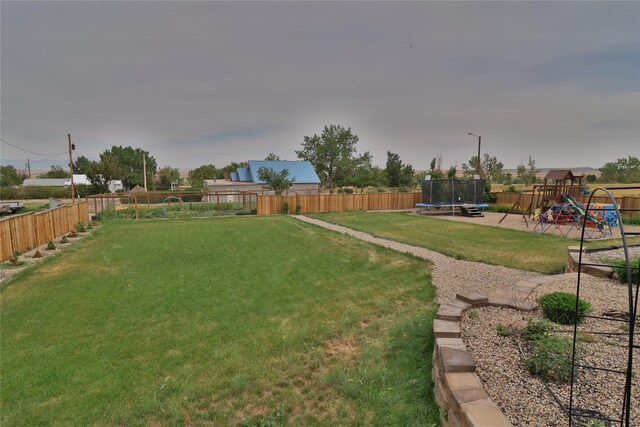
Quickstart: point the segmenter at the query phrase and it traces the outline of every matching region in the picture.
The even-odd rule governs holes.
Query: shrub
[[[55,244],[52,240],[50,240],[47,245],[47,249],[50,250],[54,250],[56,249],[56,245]]]
[[[607,264],[608,263],[613,266],[612,268],[616,274],[618,278],[621,283],[627,283],[627,277],[626,260],[607,260]],[[632,283],[634,284],[638,283],[639,277],[640,262],[640,258],[630,260],[631,271],[631,275]]]
[[[539,339],[543,337],[554,329],[554,323],[546,319],[536,321],[529,319],[525,332],[523,334],[523,338],[530,340],[535,340]]]
[[[18,256],[14,255],[8,259],[9,263],[13,266],[17,266],[19,261],[19,260]]]
[[[518,191],[515,186],[512,185],[510,186],[503,191],[505,192],[514,193],[518,192]]]
[[[525,365],[533,375],[537,375],[547,380],[562,382],[568,382],[571,377],[571,364],[572,341],[562,337],[546,335],[536,340],[531,342],[531,356],[525,361]]]
[[[540,306],[543,312],[544,317],[556,323],[567,325],[573,324],[574,320],[581,323],[585,315],[590,309],[590,304],[582,299],[578,300],[578,309],[576,314],[576,295],[564,292],[554,292],[543,296],[539,298]]]
[[[68,234],[68,237],[74,238],[77,237],[77,232],[75,230],[71,230]]]
[[[297,204],[296,205],[295,210],[295,214],[298,215],[301,213],[301,209],[302,209],[301,205]]]
[[[75,227],[75,230],[78,232],[86,232],[86,230],[85,226],[83,222],[78,222]]]
[[[69,242],[69,240],[66,235],[62,237],[60,241],[61,244],[64,244]]]
[[[42,253],[38,250],[37,249],[33,256],[33,258],[41,258],[43,257]]]
[[[289,212],[289,206],[288,202],[282,202],[281,208],[281,212],[283,215],[287,215]]]

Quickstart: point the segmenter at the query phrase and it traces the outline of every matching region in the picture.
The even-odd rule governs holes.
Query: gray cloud
[[[640,3],[541,3],[468,2],[460,3],[358,3],[92,2],[82,3],[1,2],[1,97],[3,138],[34,151],[48,152],[65,146],[67,132],[73,133],[80,155],[94,156],[114,144],[134,145],[150,151],[161,164],[184,167],[261,158],[271,151],[293,160],[304,135],[319,133],[325,123],[349,125],[360,136],[359,151],[371,150],[377,163],[384,164],[386,150],[395,151],[418,168],[425,168],[433,155],[442,154],[444,165],[465,163],[475,152],[475,141],[467,132],[483,134],[483,148],[512,167],[531,154],[541,166],[597,166],[623,156],[638,155],[640,47]],[[25,156],[3,144],[2,158]]]

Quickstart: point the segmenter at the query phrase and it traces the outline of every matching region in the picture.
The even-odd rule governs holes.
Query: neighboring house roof
[[[250,172],[249,168],[238,168],[237,170],[238,180],[241,181],[249,182],[253,181],[252,177],[252,173]]]
[[[274,170],[277,173],[281,172],[283,169],[287,169],[289,173],[288,179],[292,179],[294,183],[307,183],[320,184],[320,179],[309,161],[269,161],[265,160],[261,161],[250,160],[248,163],[248,168],[253,182],[258,183],[265,183],[259,179],[258,171],[261,167],[270,168]]]
[[[73,175],[74,185],[91,185],[91,183],[88,178],[85,174],[75,174]],[[71,184],[70,179],[66,179],[64,186],[70,186]]]
[[[25,186],[45,186],[64,187],[69,179],[67,178],[44,178],[40,179],[25,179],[22,185]]]
[[[565,170],[557,169],[555,170],[550,170],[544,178],[545,179],[559,180],[568,179],[572,179],[572,181],[575,177],[570,170]]]

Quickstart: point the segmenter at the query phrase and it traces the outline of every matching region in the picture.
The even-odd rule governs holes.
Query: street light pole
[[[478,138],[478,146],[477,165],[477,173],[480,177],[481,173],[481,160],[480,156],[481,152],[481,136],[474,134],[469,132],[468,134],[472,136],[474,136]]]

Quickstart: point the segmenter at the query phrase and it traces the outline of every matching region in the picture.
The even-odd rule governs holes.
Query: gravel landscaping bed
[[[602,262],[608,259],[625,259],[624,253],[624,249],[614,249],[616,250],[597,251],[589,253],[589,257],[594,261],[598,262]],[[629,246],[628,249],[629,256],[631,260],[640,258],[640,246]]]
[[[52,250],[48,250],[48,243],[35,248],[18,256],[18,263],[21,265],[11,266],[8,260],[0,264],[0,284],[4,283],[11,279],[16,274],[32,265],[36,264],[81,240],[97,228],[97,225],[93,225],[93,228],[89,229],[85,232],[79,233],[74,237],[69,233],[66,234],[67,238],[67,243],[61,243],[63,236],[53,240],[56,248]],[[40,255],[40,257],[35,256],[38,251]]]
[[[531,313],[492,307],[469,310],[463,318],[462,327],[463,339],[476,360],[477,372],[487,392],[513,424],[517,426],[567,426],[567,416],[540,379],[530,374],[523,361],[530,355],[528,342],[520,336],[525,329],[529,319],[540,320],[542,316],[539,309]],[[625,369],[627,360],[627,335],[610,336],[588,333],[592,331],[625,332],[623,323],[587,318],[580,327],[579,351],[581,363],[612,369]],[[574,391],[574,406],[594,410],[612,418],[617,418],[616,412],[621,409],[621,401],[624,384],[624,375],[581,369]],[[628,292],[626,287],[613,280],[595,278],[584,275],[581,281],[581,298],[589,302],[592,308],[591,314],[600,316],[610,312],[628,312]],[[542,295],[555,291],[575,293],[577,283],[571,282],[556,282],[540,285],[528,299],[535,300]],[[632,380],[633,391],[632,406],[632,425],[640,425],[639,380],[636,374]],[[565,406],[569,404],[569,385],[549,382],[548,386]],[[572,339],[573,326],[561,326],[556,334]],[[640,353],[634,353],[634,373],[640,365]]]

